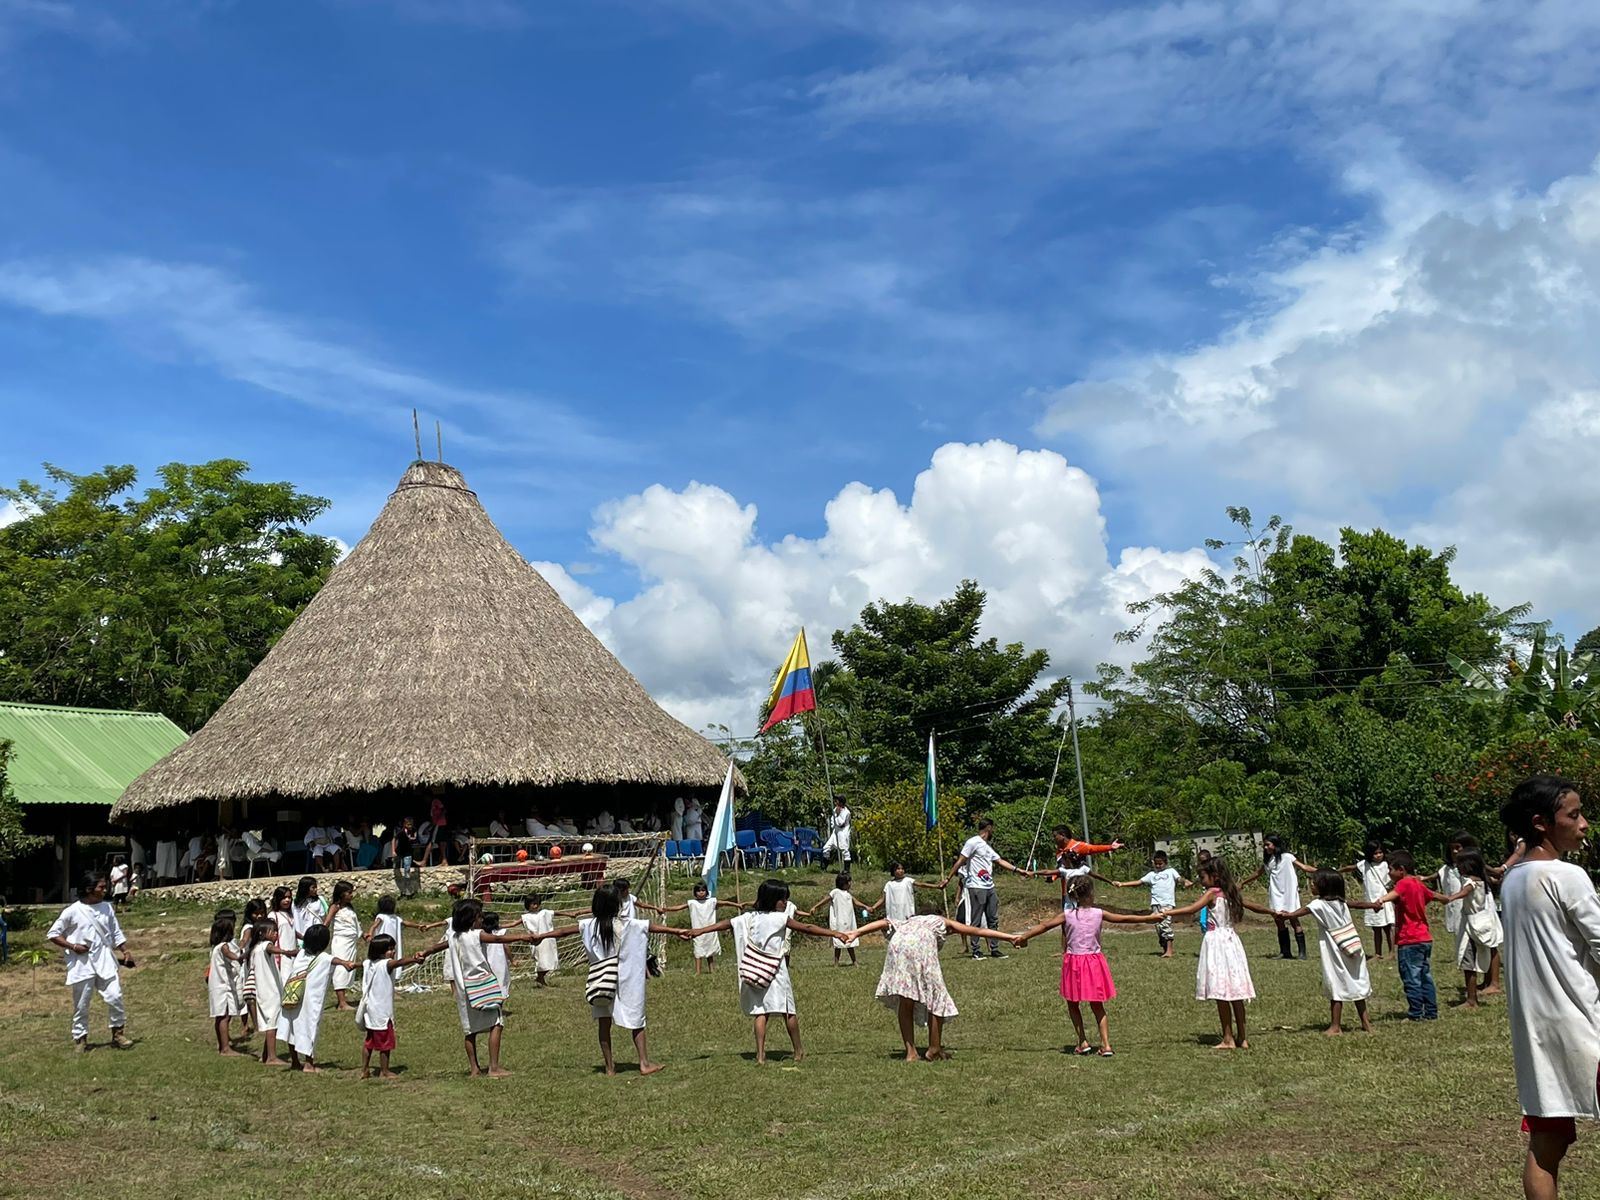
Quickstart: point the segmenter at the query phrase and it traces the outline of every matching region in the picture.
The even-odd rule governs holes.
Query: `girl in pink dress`
[[[1109,1039],[1108,1022],[1104,1002],[1116,996],[1115,986],[1099,940],[1103,921],[1119,924],[1145,924],[1159,922],[1165,913],[1132,914],[1105,910],[1094,905],[1094,883],[1088,875],[1074,877],[1067,887],[1067,896],[1076,906],[1020,934],[1016,943],[1020,948],[1033,938],[1059,925],[1063,931],[1063,955],[1060,991],[1066,1001],[1077,1039],[1072,1052],[1080,1056],[1095,1053],[1087,1040],[1081,1005],[1087,1002],[1095,1019],[1100,1043],[1098,1056],[1111,1057],[1113,1053]]]

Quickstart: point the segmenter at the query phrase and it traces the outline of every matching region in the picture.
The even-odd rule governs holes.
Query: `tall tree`
[[[170,464],[159,469],[160,483],[136,497],[129,494],[138,479],[132,466],[111,466],[92,474],[74,474],[46,464],[49,487],[26,481],[0,491],[26,515],[0,531],[0,697],[46,703],[161,711],[185,728],[197,728],[227,697],[316,592],[337,559],[336,543],[305,528],[329,503],[285,483],[250,481],[243,461],[221,460],[196,465]]]

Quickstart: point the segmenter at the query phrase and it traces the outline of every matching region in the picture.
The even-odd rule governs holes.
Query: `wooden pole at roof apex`
[[[442,452],[442,431],[440,422],[436,420],[436,447],[437,461],[443,463]]]
[[[422,461],[422,454],[420,438],[420,427],[417,410],[414,408],[412,413],[413,419],[414,436],[416,448],[416,456],[418,461]]]

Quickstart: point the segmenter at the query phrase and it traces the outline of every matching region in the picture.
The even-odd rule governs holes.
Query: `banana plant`
[[[1600,680],[1594,679],[1595,654],[1570,655],[1564,646],[1557,645],[1553,654],[1549,654],[1546,633],[1540,630],[1533,635],[1526,663],[1518,663],[1514,652],[1502,670],[1467,663],[1452,654],[1448,660],[1468,690],[1486,702],[1500,706],[1503,728],[1507,731],[1525,722],[1542,728],[1562,728],[1600,734]]]

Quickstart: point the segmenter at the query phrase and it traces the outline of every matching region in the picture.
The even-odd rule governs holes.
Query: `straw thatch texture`
[[[199,732],[133,782],[113,809],[113,822],[203,801],[274,798],[292,801],[429,786],[667,785],[685,788],[719,787],[728,762],[713,745],[666,713],[501,535],[459,473],[443,463],[417,462],[409,468],[370,530],[265,658]]]

